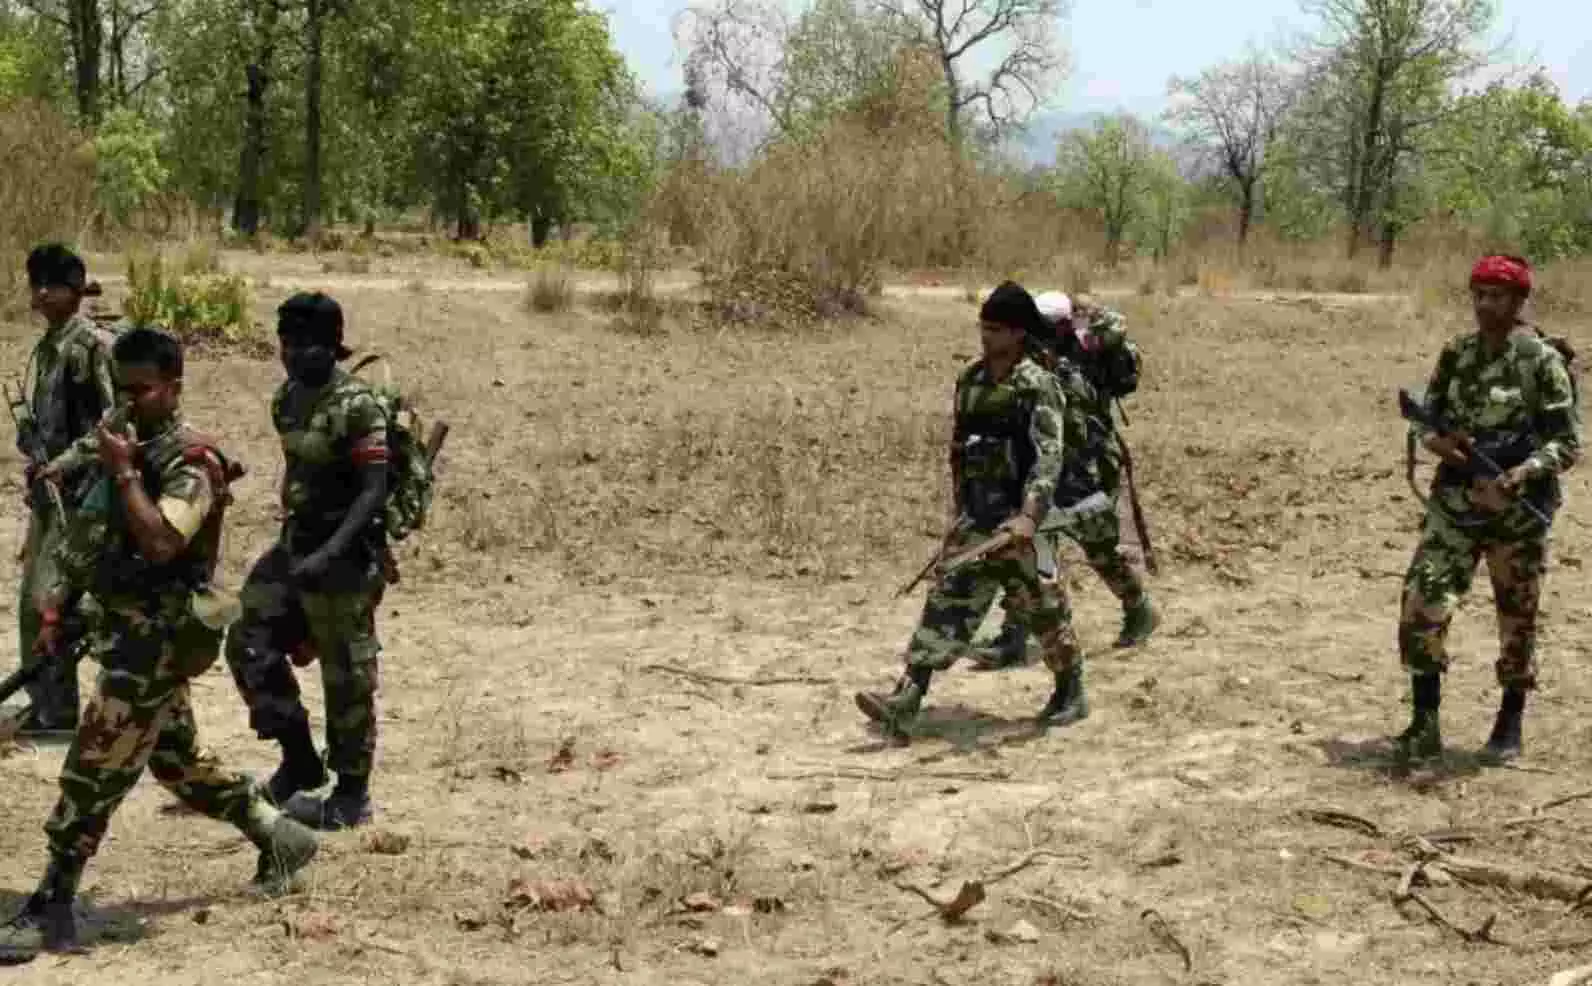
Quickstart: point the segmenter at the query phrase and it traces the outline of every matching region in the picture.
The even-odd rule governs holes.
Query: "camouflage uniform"
[[[308,721],[291,657],[309,647],[319,660],[325,697],[327,766],[342,777],[368,778],[373,768],[377,729],[375,709],[380,648],[374,616],[385,589],[385,537],[380,513],[365,533],[312,584],[297,584],[289,576],[290,563],[315,551],[338,529],[360,491],[359,469],[367,463],[385,461],[387,442],[385,414],[369,387],[339,368],[317,396],[303,390],[303,385],[288,379],[273,398],[272,415],[286,457],[281,499],[286,519],[277,544],[256,562],[242,591],[244,615],[228,636],[226,654],[234,679],[250,711],[250,724],[260,738],[282,740],[305,729]]]
[[[1124,627],[1117,646],[1128,646],[1141,640],[1153,627],[1155,617],[1141,576],[1134,570],[1121,546],[1120,498],[1122,491],[1122,456],[1116,438],[1111,396],[1093,384],[1078,366],[1099,352],[1137,361],[1137,346],[1126,336],[1125,319],[1115,311],[1099,308],[1079,309],[1077,315],[1086,343],[1075,336],[1060,339],[1061,356],[1055,371],[1067,399],[1068,461],[1058,485],[1056,507],[1071,508],[1098,491],[1109,501],[1098,508],[1063,515],[1058,511],[1041,529],[1041,572],[1047,579],[1056,577],[1063,536],[1080,546],[1089,565],[1125,609]],[[981,667],[999,667],[1022,661],[1025,638],[1008,610],[999,636],[979,658]]]
[[[21,451],[21,430],[35,428],[50,459],[60,456],[75,441],[91,431],[98,420],[114,403],[110,348],[114,336],[83,315],[75,315],[61,326],[48,329],[32,350],[26,382],[26,405],[20,418],[18,447]],[[40,589],[55,581],[55,553],[63,531],[51,499],[31,503],[18,592],[18,643],[20,660],[25,667],[37,661],[33,653],[40,626],[36,597]],[[45,728],[75,729],[78,720],[79,694],[75,663],[61,659],[27,686],[34,722]],[[69,524],[76,508],[71,489],[62,489],[62,503]]]
[[[1531,328],[1523,326],[1510,335],[1505,349],[1495,357],[1486,352],[1479,332],[1457,337],[1445,347],[1427,387],[1428,408],[1453,429],[1465,433],[1504,470],[1526,463],[1529,473],[1517,500],[1496,513],[1477,500],[1473,481],[1479,476],[1443,462],[1434,477],[1420,538],[1405,579],[1398,634],[1401,663],[1416,679],[1417,692],[1434,687],[1451,662],[1445,642],[1453,613],[1470,590],[1477,564],[1485,557],[1494,589],[1501,650],[1495,669],[1500,686],[1523,693],[1536,688],[1536,620],[1550,532],[1519,500],[1529,501],[1550,518],[1563,501],[1559,475],[1574,466],[1581,454],[1580,411],[1563,358]],[[1412,424],[1413,438],[1422,438],[1426,431]]]
[[[60,599],[68,589],[84,590],[93,597],[86,641],[102,670],[60,774],[60,798],[46,825],[52,863],[45,879],[20,916],[0,934],[0,959],[30,958],[50,935],[40,924],[46,913],[71,936],[70,900],[86,861],[96,853],[113,814],[148,766],[159,782],[195,812],[236,825],[261,849],[256,883],[275,884],[308,862],[317,848],[312,834],[271,807],[248,777],[225,768],[213,754],[199,747],[188,683],[217,659],[222,632],[201,622],[193,603],[216,598],[209,584],[219,551],[226,478],[224,463],[211,443],[178,422],[141,446],[138,464],[143,486],[171,528],[184,538],[187,550],[167,564],[143,559],[126,524],[122,497],[109,478],[96,482],[59,546],[56,582],[45,591]]]
[[[992,380],[982,360],[961,373],[955,390],[955,436],[952,452],[952,472],[957,479],[959,508],[967,522],[946,549],[949,555],[987,540],[1031,498],[1047,505],[1052,500],[1064,449],[1065,399],[1054,376],[1026,357],[1017,363],[1005,381]],[[1062,585],[1040,579],[1033,544],[1007,548],[941,577],[931,589],[906,654],[907,672],[890,697],[865,692],[857,696],[859,706],[894,735],[902,737],[916,713],[933,672],[947,670],[969,651],[973,635],[998,592],[1005,591],[1008,609],[1042,644],[1045,663],[1061,682],[1078,682],[1083,665],[1071,624],[1071,611]]]

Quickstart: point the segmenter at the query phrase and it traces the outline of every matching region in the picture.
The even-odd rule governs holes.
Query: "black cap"
[[[278,335],[302,338],[335,347],[337,359],[341,361],[352,355],[352,351],[343,345],[344,319],[340,305],[331,297],[322,292],[295,294],[278,307]]]
[[[1049,341],[1055,332],[1042,316],[1032,296],[1019,284],[1008,280],[996,287],[983,304],[980,311],[980,319],[1023,331],[1038,341]]]
[[[57,242],[37,246],[29,254],[26,264],[29,286],[36,290],[43,287],[62,286],[81,292],[87,287],[86,267],[80,256],[64,245]]]

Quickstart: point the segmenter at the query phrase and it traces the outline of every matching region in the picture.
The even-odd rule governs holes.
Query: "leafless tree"
[[[1066,11],[1063,0],[869,0],[937,55],[948,95],[946,127],[953,140],[961,140],[969,112],[980,107],[984,124],[998,133],[1024,121],[1044,100],[1051,87],[1062,75],[1066,66],[1055,37],[1055,26]],[[977,51],[1004,47],[1004,52],[987,72],[980,72],[969,65]]]
[[[1231,186],[1237,200],[1239,244],[1246,242],[1262,196],[1267,155],[1294,97],[1293,79],[1271,57],[1252,49],[1244,58],[1212,67],[1193,79],[1174,78],[1168,87],[1174,104],[1166,115],[1203,152],[1214,160]]]

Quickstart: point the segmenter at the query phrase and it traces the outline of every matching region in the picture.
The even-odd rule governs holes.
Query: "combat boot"
[[[888,695],[876,692],[861,692],[856,694],[855,701],[860,710],[872,720],[881,725],[887,737],[900,741],[908,740],[910,727],[918,714],[927,691],[932,672],[927,669],[912,668],[897,681],[894,691]]]
[[[995,670],[1019,666],[1026,662],[1028,631],[1024,625],[1008,616],[1004,622],[998,636],[986,646],[979,651],[975,659],[975,666],[981,670]]]
[[[294,819],[310,828],[326,831],[337,831],[366,825],[373,820],[373,807],[368,791],[368,775],[341,774],[332,792],[320,801],[301,799],[293,802],[287,810]]]
[[[52,854],[47,870],[38,887],[25,903],[21,912],[0,930],[0,965],[14,965],[28,963],[45,951],[72,951],[78,946],[74,903],[84,864],[83,859]]]
[[[1133,648],[1145,642],[1151,635],[1159,623],[1159,615],[1147,595],[1140,598],[1138,603],[1124,607],[1124,616],[1121,632],[1115,644],[1116,649]]]
[[[244,819],[239,827],[259,851],[256,872],[252,881],[254,887],[268,895],[277,896],[291,890],[292,878],[313,860],[318,851],[318,841],[313,832],[269,803],[263,796],[251,797]]]
[[[1036,724],[1042,728],[1067,726],[1083,720],[1089,716],[1089,708],[1082,678],[1083,667],[1081,662],[1073,664],[1068,670],[1056,674],[1054,691],[1047,703],[1036,717]]]
[[[1505,689],[1492,731],[1483,751],[1483,758],[1493,763],[1505,763],[1517,759],[1522,753],[1521,727],[1526,695],[1523,689],[1510,687]]]
[[[315,748],[308,721],[294,724],[278,741],[283,753],[282,762],[266,784],[265,795],[278,807],[285,806],[295,794],[321,787],[329,778],[322,759]]]
[[[1412,720],[1408,728],[1396,738],[1394,746],[1395,757],[1403,763],[1440,757],[1443,751],[1441,738],[1439,712],[1441,693],[1441,676],[1437,674],[1415,675],[1412,679]]]

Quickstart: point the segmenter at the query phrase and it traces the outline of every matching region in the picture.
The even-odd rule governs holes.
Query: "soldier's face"
[[[318,341],[290,336],[280,336],[281,358],[285,370],[290,378],[303,383],[317,385],[329,379],[336,362],[336,354],[333,347]]]
[[[1518,320],[1525,298],[1518,290],[1503,285],[1489,284],[1476,284],[1471,287],[1473,309],[1478,325],[1483,329],[1503,329],[1512,328]]]
[[[64,321],[77,311],[79,304],[79,295],[73,288],[61,285],[36,285],[30,287],[31,296],[30,303],[32,310],[51,322],[56,323]]]
[[[981,321],[980,326],[982,346],[985,356],[999,358],[1009,356],[1021,350],[1025,334],[1020,330],[989,321]]]
[[[168,378],[155,366],[134,364],[128,365],[119,364],[114,368],[118,402],[131,410],[130,417],[140,431],[168,420],[177,411],[181,387],[181,380]]]

